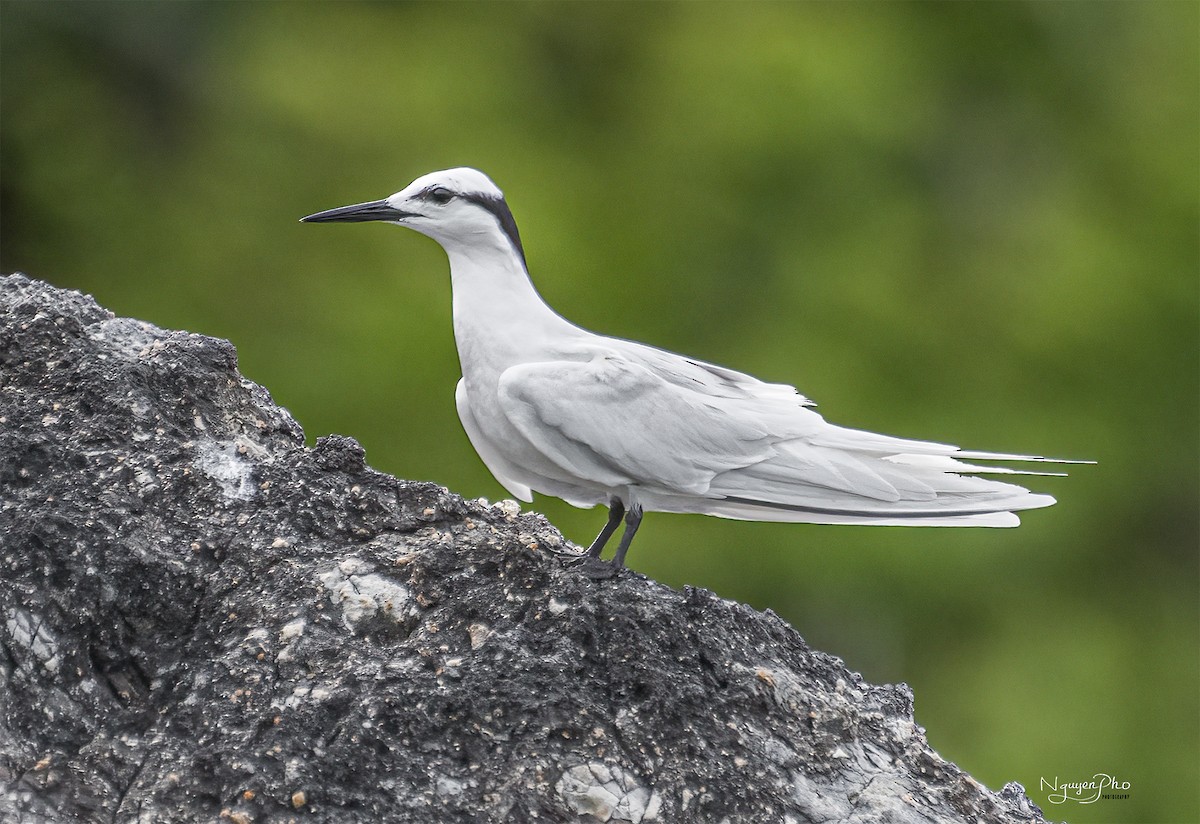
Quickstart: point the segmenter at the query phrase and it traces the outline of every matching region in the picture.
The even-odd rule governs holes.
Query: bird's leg
[[[586,552],[587,557],[599,558],[606,544],[613,534],[625,513],[625,506],[619,499],[613,498],[610,502],[608,521]]]
[[[625,515],[625,529],[617,550],[612,560],[613,568],[619,568],[624,566],[624,560],[634,536],[640,525],[643,514],[642,508],[635,504]]]

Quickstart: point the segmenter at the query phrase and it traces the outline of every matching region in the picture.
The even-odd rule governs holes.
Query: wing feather
[[[635,485],[667,509],[739,517],[752,513],[763,519],[907,524],[919,520],[1000,526],[1017,523],[1015,517],[990,517],[990,513],[1046,506],[1054,500],[1016,485],[972,477],[973,473],[1018,471],[975,466],[956,460],[1047,460],[1028,456],[960,451],[957,446],[899,438],[835,426],[825,422],[794,389],[630,342],[606,341],[612,346],[588,346],[560,354],[560,360],[512,366],[499,376],[499,407],[520,434],[567,475],[612,489]]]
[[[677,491],[702,494],[716,473],[768,458],[772,453],[771,432],[753,418],[733,419],[715,406],[714,398],[680,387],[644,366],[614,355],[601,354],[586,361],[564,361],[524,364],[507,369],[500,377],[498,393],[501,409],[521,434],[550,459],[594,482],[659,486]]]

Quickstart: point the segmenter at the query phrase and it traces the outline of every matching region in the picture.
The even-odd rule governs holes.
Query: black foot
[[[639,527],[642,517],[641,507],[637,506],[627,511],[623,503],[617,498],[613,498],[610,503],[609,516],[606,524],[592,544],[581,554],[561,552],[559,556],[565,556],[563,563],[568,566],[577,567],[585,576],[595,580],[611,578],[624,568],[624,560],[634,535]],[[604,547],[623,519],[626,526],[616,553],[611,561],[605,562],[600,557]]]
[[[578,570],[580,574],[592,580],[607,580],[617,575],[623,568],[611,562],[592,557],[585,556],[579,561],[569,563],[572,567]]]
[[[563,565],[571,567],[576,567],[584,565],[591,562],[600,560],[584,551],[582,552],[563,550],[555,553],[561,558]]]

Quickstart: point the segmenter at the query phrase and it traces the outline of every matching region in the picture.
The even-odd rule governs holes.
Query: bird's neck
[[[488,245],[475,244],[465,249],[447,249],[452,279],[454,332],[464,374],[470,381],[472,368],[499,371],[523,360],[547,338],[573,327],[546,305],[532,284],[522,259],[505,239],[504,244]]]

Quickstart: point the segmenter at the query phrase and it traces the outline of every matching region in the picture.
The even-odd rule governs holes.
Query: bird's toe
[[[594,580],[605,580],[613,577],[624,568],[607,561],[585,554],[566,561],[566,565],[576,570],[585,577]]]

